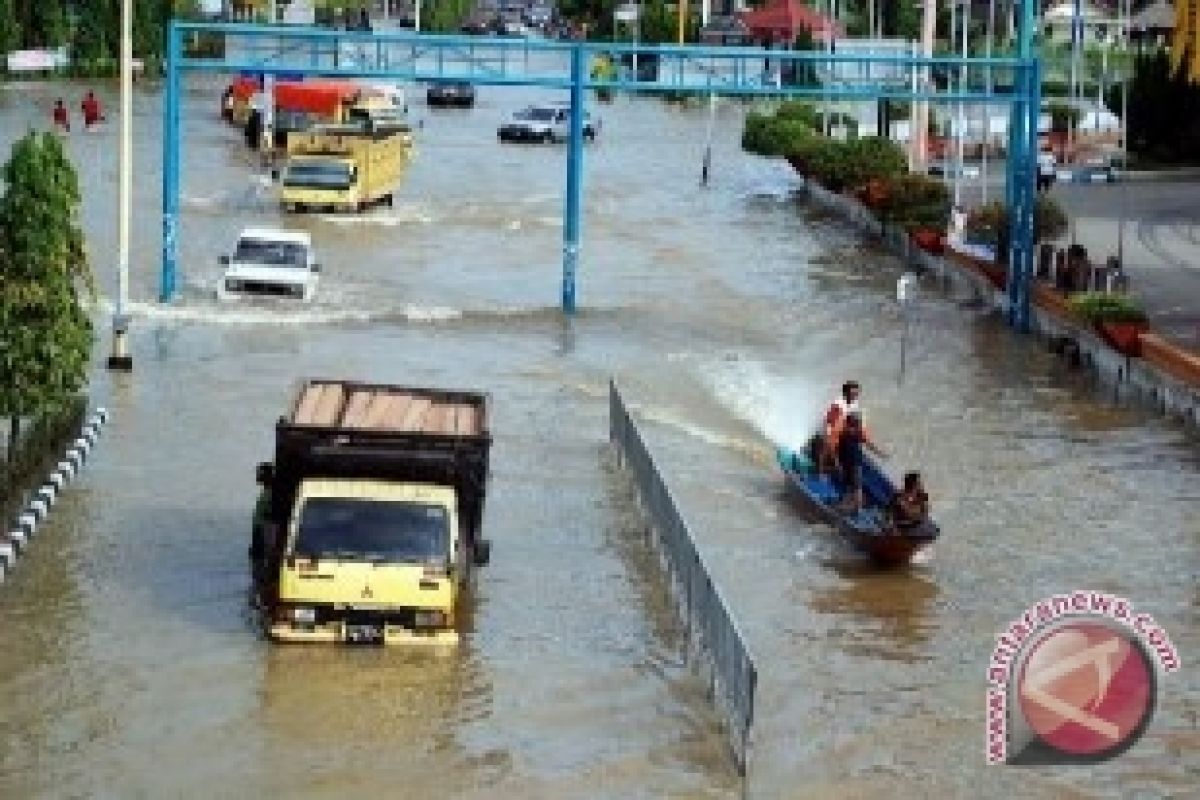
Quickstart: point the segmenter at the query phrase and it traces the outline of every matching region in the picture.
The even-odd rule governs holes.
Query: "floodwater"
[[[434,112],[413,96],[419,153],[393,207],[357,217],[291,217],[286,224],[312,231],[325,270],[312,307],[215,303],[217,260],[244,224],[280,222],[269,181],[216,115],[218,84],[193,82],[186,93],[181,254],[184,292],[172,306],[157,305],[161,105],[151,86],[137,97],[132,376],[95,375],[93,395],[114,412],[96,453],[0,596],[0,797],[674,797],[1183,796],[1200,777],[1200,682],[1191,662],[1200,655],[1200,465],[1195,442],[1169,423],[1111,406],[1032,343],[1016,339],[979,311],[928,287],[911,313],[906,371],[898,376],[901,318],[891,298],[899,265],[794,196],[798,185],[785,167],[738,153],[741,108],[721,105],[711,187],[697,189],[706,112],[626,99],[600,108],[602,135],[588,150],[579,315],[568,324],[559,313],[563,148],[498,145],[493,127],[534,90],[482,89],[475,110]],[[480,573],[463,646],[456,654],[274,647],[262,640],[247,609],[247,545],[255,463],[270,457],[273,423],[302,375],[485,389],[492,394],[495,443],[486,521],[494,561]],[[1185,669],[1162,680],[1157,716],[1145,739],[1121,759],[1087,770],[984,768],[984,673],[995,633],[1041,597],[1080,587],[1114,591],[1155,616],[1174,638]],[[645,552],[628,486],[607,449],[606,384],[615,375],[640,418],[760,665],[758,708],[749,781],[738,779],[703,688],[683,664],[680,634],[652,560]],[[772,457],[775,442],[794,443],[845,376],[864,382],[867,415],[895,470],[922,467],[945,535],[930,560],[906,573],[876,574],[786,503]],[[68,138],[85,193],[83,218],[106,312],[114,289],[116,126]],[[55,92],[76,104],[84,86],[15,85],[0,93],[4,145],[30,126],[44,127]]]

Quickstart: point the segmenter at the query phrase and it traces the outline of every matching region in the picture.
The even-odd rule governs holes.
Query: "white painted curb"
[[[29,494],[27,503],[17,516],[16,523],[5,533],[0,533],[0,585],[12,574],[19,558],[25,553],[41,522],[45,520],[56,501],[69,483],[80,471],[97,439],[102,427],[110,416],[105,408],[97,408],[87,419],[80,431],[80,435],[69,444],[67,451],[47,478]]]

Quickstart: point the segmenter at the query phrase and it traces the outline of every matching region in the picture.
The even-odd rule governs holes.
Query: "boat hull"
[[[863,470],[864,507],[856,516],[841,512],[835,507],[842,494],[830,476],[818,473],[807,460],[789,451],[779,450],[779,460],[791,497],[823,522],[834,527],[845,540],[880,566],[893,567],[909,564],[915,555],[929,546],[938,538],[940,531],[935,523],[928,521],[915,528],[902,530],[893,525],[885,511],[896,490],[883,471],[871,461],[864,459]]]

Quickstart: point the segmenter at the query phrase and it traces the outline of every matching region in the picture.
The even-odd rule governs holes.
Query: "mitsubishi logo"
[[[368,599],[373,598],[373,594],[371,589],[368,585],[363,588],[361,595],[362,599]]]

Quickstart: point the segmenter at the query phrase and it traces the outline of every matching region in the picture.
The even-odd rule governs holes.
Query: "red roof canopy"
[[[338,81],[305,81],[303,82],[278,82],[275,87],[275,103],[277,108],[283,110],[307,112],[327,115],[335,112],[341,104],[353,101],[362,91],[363,87],[350,82]]]
[[[739,17],[749,30],[752,37],[765,40],[793,42],[801,30],[807,30],[814,39],[824,41],[828,39],[831,31],[834,39],[845,36],[842,26],[797,0],[773,0],[763,7],[740,13]]]

